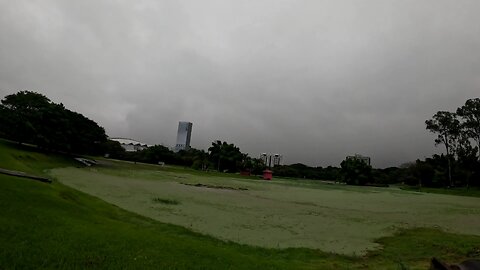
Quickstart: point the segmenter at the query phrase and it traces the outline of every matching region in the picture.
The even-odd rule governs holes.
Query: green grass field
[[[18,148],[8,143],[0,142],[0,167],[21,170],[40,175],[53,175],[60,180],[47,184],[26,179],[0,175],[0,269],[78,268],[175,269],[426,269],[431,256],[437,256],[451,261],[480,256],[480,238],[476,230],[478,211],[474,198],[430,194],[426,195],[402,191],[385,191],[381,189],[323,185],[310,181],[293,182],[289,180],[281,180],[268,183],[253,179],[232,178],[221,174],[204,174],[178,168],[160,168],[155,166],[117,162],[94,168],[73,168],[77,165],[63,156],[38,153],[26,148]],[[338,251],[346,255],[337,255],[329,251],[327,247],[336,247],[333,241],[325,241],[326,237],[310,236],[325,243],[308,248],[284,248],[290,246],[308,246],[307,234],[318,234],[317,225],[341,239],[349,239],[337,231],[351,228],[352,242],[356,253]],[[423,208],[431,210],[412,209],[415,202],[429,203],[421,198],[439,199]],[[433,218],[438,209],[437,219],[432,223],[419,215],[425,213]],[[89,190],[95,197],[62,183]],[[99,186],[99,192],[106,195],[96,194],[89,188],[94,184]],[[253,245],[241,245],[244,234]],[[456,222],[457,218],[466,220],[465,226]],[[207,231],[219,227],[220,234]],[[407,220],[404,224],[394,225],[399,220]],[[237,236],[231,232],[244,228]],[[302,241],[292,240],[297,234]],[[431,228],[413,228],[418,225]],[[284,237],[289,231],[293,237]],[[134,198],[129,204],[128,196]],[[384,226],[385,219],[391,223]],[[235,226],[222,228],[225,224]],[[267,240],[255,242],[262,237]],[[262,219],[266,213],[272,215]],[[271,231],[275,241],[270,239]],[[373,213],[365,217],[363,213]]]
[[[55,169],[51,172],[60,182],[133,212],[164,222],[179,225],[221,239],[250,245],[273,248],[304,247],[348,255],[359,255],[380,247],[374,240],[384,236],[390,236],[400,228],[435,227],[451,232],[476,235],[480,235],[480,198],[452,196],[412,192],[395,189],[330,185],[319,182],[308,185],[295,185],[295,180],[269,181],[187,174],[173,173],[157,167],[152,170],[120,170],[118,164],[113,163],[108,166],[82,169],[70,168]],[[176,204],[158,203],[157,198],[165,200],[175,200]]]

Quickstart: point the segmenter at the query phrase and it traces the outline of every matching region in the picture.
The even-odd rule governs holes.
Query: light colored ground
[[[64,168],[52,170],[51,174],[64,184],[95,196],[125,209],[165,222],[180,225],[222,239],[247,244],[268,247],[307,247],[344,254],[360,254],[377,246],[373,241],[381,236],[390,235],[399,227],[440,227],[451,232],[480,235],[480,198],[418,193],[392,189],[330,185],[314,182],[286,180],[272,181],[252,180],[222,177],[210,177],[161,171],[90,169]],[[249,189],[241,190],[218,189],[186,185],[181,183],[214,185]],[[155,198],[179,201],[178,205],[159,203]]]

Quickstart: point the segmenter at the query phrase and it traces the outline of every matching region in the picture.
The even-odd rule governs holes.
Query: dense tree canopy
[[[244,159],[245,159],[245,155],[241,153],[240,149],[233,144],[229,144],[225,142],[218,140],[213,142],[212,141],[212,146],[208,149],[210,158],[216,166],[218,171],[228,171],[232,172],[237,170],[241,165]]]
[[[176,152],[162,145],[157,145],[149,147],[141,151],[133,152],[127,152],[122,148],[118,142],[110,140],[104,144],[106,153],[112,158],[156,164],[162,162],[169,164],[190,167],[199,170],[216,170],[224,172],[236,172],[244,170],[256,174],[261,174],[265,166],[260,159],[250,158],[247,154],[241,153],[239,148],[234,145],[226,142],[216,141],[212,142],[212,147],[209,148],[209,152],[193,148]]]
[[[246,154],[244,154],[244,158],[242,163],[241,166],[241,170],[247,171],[253,174],[257,175],[262,174],[266,167],[263,160],[259,158],[252,158],[250,157]]]
[[[372,177],[372,167],[363,160],[355,158],[348,158],[341,162],[341,171],[342,179],[345,183],[353,185],[364,185],[371,181]]]
[[[9,95],[2,99],[0,106],[0,135],[6,138],[23,143],[27,143],[34,144],[41,148],[72,153],[78,153],[99,154],[103,151],[101,146],[106,142],[107,137],[103,128],[93,121],[78,113],[68,110],[61,104],[54,103],[45,96],[41,94],[29,91],[22,91],[15,94]]]

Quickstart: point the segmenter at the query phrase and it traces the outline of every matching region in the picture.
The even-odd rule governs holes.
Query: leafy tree
[[[102,145],[107,140],[104,129],[93,121],[78,113],[68,110],[61,104],[54,103],[45,96],[41,94],[30,91],[22,91],[15,94],[9,95],[2,99],[0,107],[0,134],[9,139],[17,141],[20,143],[29,143],[34,144],[43,149],[61,151],[72,153],[102,154]]]
[[[187,166],[191,166],[195,169],[203,170],[207,170],[209,166],[208,154],[203,150],[199,150],[194,148],[191,148],[187,150],[182,150],[177,153],[182,163],[182,165]]]
[[[426,129],[433,133],[437,133],[437,137],[435,140],[435,145],[444,144],[446,151],[448,162],[448,176],[449,184],[453,186],[452,178],[451,163],[452,163],[451,159],[455,154],[461,129],[460,122],[457,118],[455,113],[453,113],[446,111],[439,111],[430,119],[425,121]]]
[[[473,139],[477,144],[476,148],[476,152],[478,152],[478,160],[480,160],[480,98],[468,99],[463,106],[457,109],[457,114],[461,117],[463,121],[462,126],[463,130],[468,137]]]
[[[342,180],[348,184],[353,185],[364,185],[369,182],[372,177],[371,175],[372,171],[372,167],[364,161],[360,159],[354,158],[348,158],[341,162],[341,168]]]
[[[242,158],[241,162],[238,163],[238,168],[243,171],[251,171],[253,166],[253,162],[251,157],[247,156],[249,155],[247,154],[242,153]]]
[[[118,141],[108,140],[103,144],[103,152],[109,156],[110,158],[121,159],[125,158],[126,151],[125,150]]]
[[[213,142],[212,141],[212,145],[208,150],[210,159],[217,167],[217,171],[222,171],[226,170],[232,172],[236,171],[244,158],[243,154],[239,151],[241,150],[233,144],[229,144],[226,142],[222,142],[218,140]]]
[[[251,158],[251,173],[255,175],[257,175],[262,174],[266,167],[263,160],[259,158]]]
[[[193,157],[193,161],[192,166],[194,169],[201,170],[205,171],[206,170],[210,167],[210,163],[208,157],[208,153],[207,153],[203,150],[197,150],[197,151]],[[194,148],[190,149],[191,150]]]
[[[156,164],[159,162],[165,162],[167,163],[181,165],[181,162],[179,158],[173,151],[166,147],[162,145],[155,145],[144,149],[140,151],[132,153],[136,156],[137,161]]]
[[[262,174],[266,167],[263,160],[259,158],[252,158],[247,155],[249,154],[242,154],[242,161],[239,163],[237,160],[237,167],[244,171],[249,171],[250,173],[255,175]]]
[[[427,162],[426,162],[418,160],[410,166],[408,168],[409,177],[406,178],[406,184],[413,185],[417,185],[421,187],[424,186],[432,186],[432,179],[433,181],[435,175],[435,171],[432,165]]]
[[[222,152],[222,142],[218,140],[213,142],[212,141],[212,146],[208,148],[209,155],[211,160],[215,163],[218,171],[220,171],[221,160],[223,155]]]
[[[480,170],[480,162],[477,157],[478,146],[472,146],[469,136],[467,132],[462,132],[459,137],[459,141],[457,145],[457,150],[456,150],[458,161],[456,164],[457,177],[455,179],[462,181],[468,188],[473,180],[476,180],[474,176],[476,171]]]
[[[26,142],[33,143],[33,139],[38,139],[43,137],[42,134],[38,134],[36,128],[36,123],[40,121],[42,117],[50,110],[51,101],[46,96],[28,91],[22,91],[16,94],[6,96],[1,102],[2,121],[0,128],[2,128],[2,132],[7,138],[15,140],[21,143]]]

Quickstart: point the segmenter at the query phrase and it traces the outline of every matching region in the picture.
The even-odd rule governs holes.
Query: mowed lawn
[[[270,181],[204,174],[186,170],[171,170],[153,166],[148,169],[122,169],[122,163],[112,163],[108,166],[103,166],[92,168],[64,168],[52,170],[51,174],[64,184],[97,197],[125,209],[162,222],[174,224],[221,239],[249,245],[272,248],[303,247],[347,255],[364,255],[367,251],[381,248],[375,240],[379,238],[392,235],[400,229],[421,227],[438,228],[448,232],[475,235],[480,235],[480,198],[421,193],[388,188],[354,187],[342,185],[333,185],[312,181],[282,180]]]

